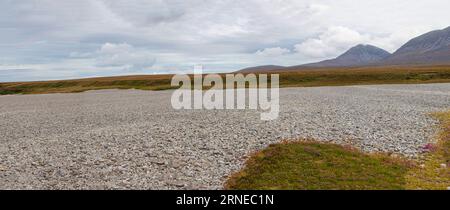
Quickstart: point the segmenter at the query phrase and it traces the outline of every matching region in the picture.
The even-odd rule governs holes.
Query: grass
[[[414,168],[413,170],[409,171],[406,177],[408,182],[407,187],[410,189],[431,189],[440,190],[447,189],[450,185],[450,116],[450,111],[448,112],[438,113],[434,115],[441,121],[441,131],[438,137],[437,143],[433,145],[429,145],[430,152],[425,155],[423,160],[419,167]]]
[[[55,93],[67,93],[82,92],[90,90],[111,89],[131,89],[154,90],[171,89],[170,83],[171,79],[171,75],[159,75],[155,76],[136,76],[114,77],[95,78],[72,80],[53,81],[31,82],[22,82],[0,83],[0,95],[5,94],[32,94]]]
[[[266,149],[255,154],[247,161],[245,169],[233,175],[226,184],[225,188],[235,190],[251,189],[262,190],[322,190],[327,189],[338,190],[362,189],[360,190],[373,189],[404,189],[406,182],[404,176],[412,166],[408,162],[398,159],[394,159],[384,155],[368,155],[353,149],[331,144],[325,144],[310,142],[293,142],[271,145]]]
[[[383,67],[340,69],[324,69],[305,71],[283,72],[280,73],[280,87],[300,87],[329,86],[358,85],[387,84],[409,84],[432,83],[450,82],[450,67],[446,66],[441,66],[437,67]]]
[[[390,190],[407,189],[444,190],[450,187],[450,112],[434,114],[441,122],[442,128],[436,144],[426,145],[429,151],[424,155],[424,159],[415,161],[392,157],[385,154],[366,154],[352,148],[331,144],[325,144],[314,142],[289,142],[271,145],[267,148],[252,155],[246,163],[245,168],[230,177],[225,185],[225,189],[240,190],[248,189],[265,190],[324,190],[329,189],[350,190]]]
[[[354,68],[314,69],[283,72],[273,72],[280,74],[280,87],[304,87],[327,86],[362,85],[379,84],[409,84],[432,83],[445,83],[450,82],[450,66],[434,66],[430,67],[424,66],[418,66],[414,67],[376,67]],[[0,83],[0,95],[13,94],[32,94],[55,93],[66,93],[81,92],[89,90],[110,89],[131,89],[154,90],[165,90],[179,88],[170,86],[172,75],[149,75],[145,76],[133,76],[111,77],[70,80],[53,81]]]

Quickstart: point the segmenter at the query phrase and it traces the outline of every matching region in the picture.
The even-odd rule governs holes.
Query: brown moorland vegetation
[[[450,82],[450,66],[414,66],[410,67],[365,67],[343,68],[309,69],[292,69],[280,71],[260,72],[261,73],[276,73],[280,74],[280,87],[304,87],[327,86],[361,85],[384,84],[410,84],[433,83],[446,83]],[[109,77],[68,80],[31,82],[20,82],[0,83],[0,95],[11,94],[31,94],[54,93],[66,93],[81,92],[89,90],[110,89],[131,89],[154,90],[163,90],[179,88],[170,85],[172,75],[143,75],[141,76],[131,76]]]

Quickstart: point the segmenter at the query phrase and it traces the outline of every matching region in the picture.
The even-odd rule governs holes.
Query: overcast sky
[[[202,64],[208,72],[226,72],[252,66],[272,64],[281,65],[296,65],[335,57],[349,48],[360,43],[372,44],[392,52],[413,37],[432,30],[441,29],[450,26],[450,1],[446,0],[337,0],[322,0],[316,1],[300,0],[65,0],[0,0],[0,81],[15,81],[61,79],[114,75],[176,73],[192,71],[193,65]]]

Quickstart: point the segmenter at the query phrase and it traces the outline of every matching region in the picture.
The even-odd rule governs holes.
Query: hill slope
[[[350,49],[343,54],[338,57],[334,59],[322,61],[321,62],[302,65],[300,66],[311,67],[343,67],[360,66],[364,66],[374,64],[385,59],[391,55],[390,53],[380,48],[370,45],[364,45],[360,44]]]
[[[441,30],[432,31],[417,37],[409,41],[394,53],[389,58],[382,62],[382,64],[406,65],[417,64],[450,64],[450,26],[448,28]]]
[[[266,66],[261,66],[251,67],[239,70],[238,72],[241,73],[245,73],[262,72],[271,71],[275,70],[279,70],[285,68],[284,66],[270,65],[264,65]]]

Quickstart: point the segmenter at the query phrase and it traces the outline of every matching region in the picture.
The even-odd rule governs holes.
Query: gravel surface
[[[260,113],[255,110],[199,110],[179,111],[173,110],[170,104],[171,91],[106,90],[72,94],[28,95],[0,96],[0,189],[220,189],[228,174],[240,169],[247,155],[270,144],[286,139],[311,138],[343,144],[351,144],[369,152],[379,151],[396,153],[414,157],[421,153],[420,148],[431,141],[436,131],[436,122],[427,113],[450,108],[450,84],[431,84],[427,85],[393,85],[280,89],[281,104],[279,120],[267,122],[260,121]]]

